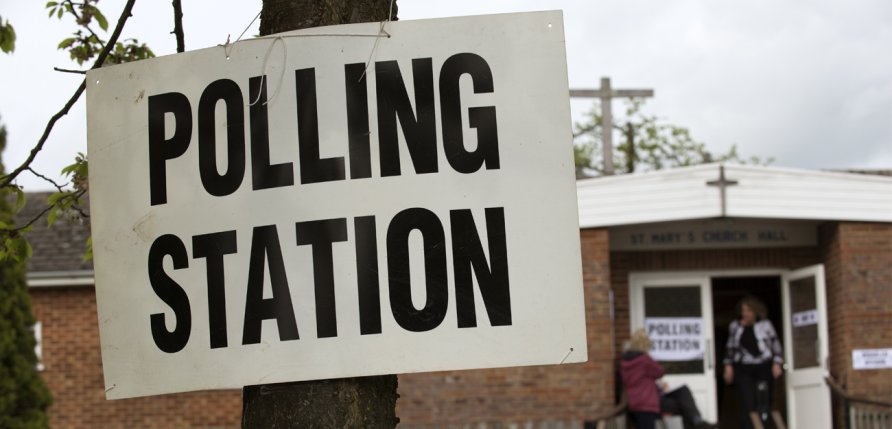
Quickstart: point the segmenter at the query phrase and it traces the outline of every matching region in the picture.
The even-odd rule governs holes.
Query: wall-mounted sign
[[[90,71],[87,80],[91,202],[97,300],[107,397],[115,398],[290,381],[425,371],[582,362],[587,356],[574,164],[567,142],[571,141],[568,86],[561,12],[545,12],[388,23],[383,34],[379,23],[323,27]]]
[[[651,340],[651,350],[650,354],[653,359],[660,361],[684,361],[704,359],[703,318],[646,318],[644,322],[644,328]]]
[[[793,313],[792,318],[793,327],[803,327],[818,324],[819,319],[819,315],[817,309],[813,309],[804,311]]]
[[[817,225],[811,222],[792,222],[760,221],[736,219],[732,220],[711,220],[637,225],[614,228],[610,230],[610,245],[612,251],[677,250],[723,248],[786,247],[817,246]]]
[[[857,349],[852,351],[852,357],[853,369],[857,370],[880,369],[885,369],[892,368],[892,348],[886,348],[882,349]]]

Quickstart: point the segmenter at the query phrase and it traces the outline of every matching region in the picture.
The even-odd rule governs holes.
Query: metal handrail
[[[838,395],[843,399],[849,402],[853,402],[858,403],[876,406],[892,408],[892,402],[886,402],[862,397],[849,394],[842,385],[838,382],[830,375],[824,377],[825,381],[830,388],[832,392]]]

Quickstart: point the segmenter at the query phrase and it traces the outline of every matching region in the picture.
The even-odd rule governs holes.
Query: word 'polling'
[[[245,178],[248,150],[250,154],[252,190],[291,186],[295,184],[294,162],[271,163],[270,154],[269,119],[266,76],[255,76],[248,79],[248,104],[238,83],[229,79],[214,80],[204,88],[198,101],[197,118],[193,118],[193,107],[188,97],[178,91],[148,96],[148,132],[150,200],[152,206],[168,203],[167,162],[181,156],[192,146],[193,126],[197,128],[198,170],[202,186],[208,194],[219,197],[230,195],[240,188]],[[379,163],[381,177],[401,176],[398,124],[416,174],[438,173],[439,169],[436,124],[435,87],[432,58],[416,58],[411,61],[415,100],[410,98],[397,61],[382,61],[374,63]],[[467,107],[468,124],[477,134],[476,148],[468,150],[464,141],[460,81],[463,76],[470,76],[474,94],[493,93],[494,87],[492,73],[487,62],[477,54],[459,53],[446,59],[439,71],[438,87],[443,151],[450,167],[459,173],[470,174],[484,167],[489,170],[500,169],[495,106]],[[299,176],[300,184],[306,184],[344,180],[348,177],[345,157],[321,158],[315,68],[294,70]],[[344,64],[345,106],[350,179],[372,178],[372,157],[366,63]],[[217,160],[216,111],[221,102],[225,109],[226,125],[226,166],[222,174],[218,169]],[[173,118],[173,129],[166,128],[166,115]],[[246,130],[245,109],[247,104],[249,117]],[[246,131],[251,142],[246,146]],[[292,142],[273,142],[288,145]]]

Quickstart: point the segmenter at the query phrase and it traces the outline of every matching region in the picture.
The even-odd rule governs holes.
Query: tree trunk
[[[397,398],[397,375],[392,375],[286,383],[270,385],[246,386],[243,390],[243,429],[305,428],[309,429],[348,428],[394,428],[398,421],[395,415],[395,406]]]
[[[395,412],[397,393],[397,375],[380,376],[298,382],[268,385],[246,386],[243,390],[243,414],[242,425],[243,429],[316,428],[394,428],[398,422]],[[261,15],[260,35],[266,35],[310,27],[387,20],[392,0],[264,0]],[[396,20],[397,6],[393,0],[392,20]]]
[[[390,0],[264,0],[261,15],[260,35],[264,35],[318,26],[380,21],[386,21],[391,2]],[[397,10],[396,1],[394,0],[392,20],[396,20]]]

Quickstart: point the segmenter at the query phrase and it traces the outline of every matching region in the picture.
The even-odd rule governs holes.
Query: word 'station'
[[[386,23],[388,37],[379,39],[380,23],[326,27],[93,70],[87,78],[88,143],[95,277],[105,384],[109,399],[280,382],[414,372],[582,362],[587,360],[578,216],[572,154],[562,142],[570,141],[569,97],[560,11]]]
[[[422,332],[436,328],[445,318],[448,300],[447,280],[449,276],[443,227],[435,213],[420,208],[411,208],[398,213],[392,220],[386,233],[387,267],[391,308],[395,321],[407,331]],[[473,286],[476,279],[492,327],[511,325],[511,309],[504,227],[504,210],[486,209],[490,262],[486,258],[470,210],[454,210],[450,212],[452,250],[458,328],[477,327]],[[253,227],[247,270],[248,275],[242,344],[258,344],[261,339],[261,321],[274,318],[282,341],[299,339],[278,231],[275,225]],[[148,269],[153,291],[172,308],[176,317],[175,329],[168,331],[164,313],[151,314],[152,336],[159,349],[171,353],[180,351],[189,340],[192,321],[189,300],[182,287],[163,270],[163,259],[172,258],[174,269],[188,268],[188,253],[183,242],[176,235],[166,234],[155,239],[149,252]],[[334,243],[347,241],[347,219],[339,218],[295,223],[296,244],[312,247],[317,338],[338,336],[336,317],[332,249]],[[192,236],[193,257],[207,260],[208,316],[211,348],[227,347],[224,275],[224,255],[237,253],[237,231],[231,230]],[[381,333],[378,273],[362,268],[378,266],[375,219],[370,216],[354,218],[360,326],[362,335]],[[425,264],[426,301],[422,309],[415,308],[408,274],[410,256],[408,240],[413,231],[420,232],[424,243],[422,257]],[[268,265],[272,297],[263,298],[264,270]]]
[[[334,243],[347,241],[347,218],[302,221],[294,224],[295,239],[281,240],[276,225],[255,226],[252,231],[242,345],[260,343],[261,321],[274,318],[282,341],[299,339],[282,258],[281,241],[312,247],[317,331],[318,338],[337,336],[332,249]],[[447,263],[443,225],[435,213],[421,207],[400,211],[390,222],[386,232],[387,266],[392,313],[397,323],[406,330],[418,332],[436,328],[445,317],[447,302]],[[438,173],[432,58],[412,59],[417,115],[413,110],[397,61],[375,63],[381,176],[401,175],[397,127],[401,125],[415,174]],[[511,325],[510,292],[506,250],[504,208],[486,208],[490,263],[487,259],[470,209],[450,210],[458,327],[476,327],[472,273],[474,274],[493,326]],[[242,90],[233,80],[223,79],[210,83],[201,93],[197,114],[198,169],[203,189],[210,195],[223,198],[239,189],[245,177],[246,153]],[[495,106],[467,108],[470,126],[477,129],[477,148],[469,152],[462,141],[462,114],[458,79],[467,74],[476,93],[494,91],[490,66],[479,55],[464,53],[450,56],[440,69],[439,87],[443,148],[449,164],[457,173],[470,174],[482,168],[499,169],[498,130]],[[167,162],[186,153],[192,143],[192,108],[188,97],[178,91],[148,96],[149,184],[152,205],[167,204]],[[155,239],[148,254],[148,271],[153,290],[175,312],[175,328],[168,330],[164,312],[151,315],[151,332],[158,348],[169,353],[181,351],[189,340],[192,320],[188,295],[164,270],[163,259],[171,257],[175,269],[188,268],[188,255],[181,237],[167,233]],[[295,70],[300,185],[346,179],[344,157],[320,158],[319,131],[314,68]],[[224,275],[224,255],[237,253],[237,231],[230,230],[192,236],[193,257],[207,259],[208,317],[211,348],[227,347]],[[271,164],[265,77],[249,78],[249,98],[257,101],[248,108],[253,191],[294,185],[293,162]],[[371,178],[371,165],[365,63],[344,65],[351,180]],[[360,324],[363,335],[381,333],[378,272],[366,272],[358,277]],[[408,238],[416,230],[423,237],[427,302],[418,310],[412,303],[410,281],[404,274],[409,271]],[[356,268],[378,265],[375,216],[354,217]],[[215,112],[221,102],[226,111],[226,171],[221,174],[217,167]],[[268,265],[272,297],[263,299],[264,268]],[[166,114],[174,116],[174,130],[165,129]]]

